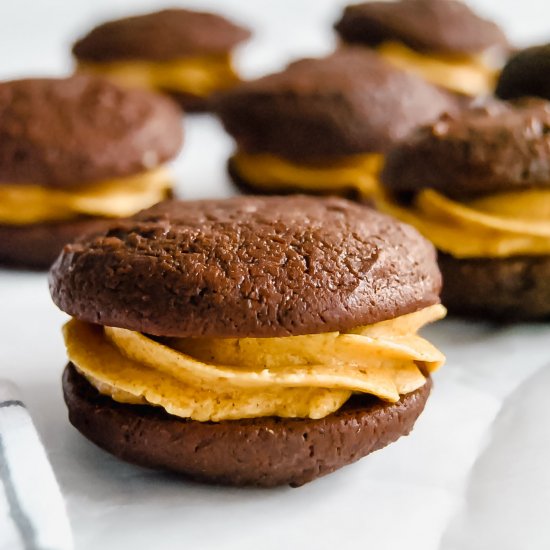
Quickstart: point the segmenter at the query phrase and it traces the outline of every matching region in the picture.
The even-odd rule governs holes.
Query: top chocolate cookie
[[[550,44],[529,47],[518,52],[509,59],[500,74],[495,94],[502,99],[514,99],[524,97],[533,96],[550,99]]]
[[[412,228],[389,217],[343,199],[296,196],[285,198],[240,197],[224,200],[162,203],[127,220],[115,223],[104,233],[67,246],[50,271],[50,288],[54,302],[64,311],[81,320],[162,336],[185,337],[274,337],[342,330],[399,316],[437,303],[441,283],[433,247]]]
[[[369,152],[384,152],[417,125],[433,119],[443,111],[456,109],[456,102],[451,96],[417,77],[395,68],[374,53],[360,48],[347,48],[321,59],[305,59],[292,63],[284,71],[245,83],[220,96],[217,101],[216,109],[227,131],[232,134],[241,148],[250,153],[270,153],[299,161],[309,158],[317,160],[324,157]]]
[[[376,1],[347,6],[342,17],[336,24],[335,28],[344,41],[351,43],[359,43],[375,46],[387,41],[397,41],[405,44],[411,48],[419,51],[464,54],[478,53],[493,47],[508,47],[507,39],[501,30],[495,23],[481,18],[462,2],[457,0],[402,0],[398,1]]]
[[[102,78],[81,75],[63,79],[29,79],[0,83],[0,181],[8,183],[28,183],[56,188],[71,188],[85,183],[127,176],[153,168],[175,155],[182,143],[181,113],[176,105],[169,99],[144,91],[122,89]]]
[[[483,107],[471,108],[458,115],[444,115],[438,121],[420,128],[392,150],[388,156],[381,178],[388,188],[398,192],[412,192],[425,188],[434,188],[448,196],[460,199],[498,192],[520,190],[525,188],[550,186],[550,103],[536,98],[512,103],[495,101]]]
[[[246,29],[237,25],[218,15],[181,9],[168,9],[159,12],[131,17],[104,23],[95,28],[87,35],[74,44],[73,53],[77,59],[90,62],[102,62],[133,59],[162,61],[197,55],[217,55],[226,54],[239,43],[249,38],[251,33]]]

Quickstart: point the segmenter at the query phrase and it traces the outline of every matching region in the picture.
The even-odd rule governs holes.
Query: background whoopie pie
[[[361,44],[374,49],[390,62],[399,67],[414,72],[427,80],[461,94],[472,96],[490,94],[493,90],[497,71],[508,49],[506,37],[497,25],[476,15],[467,5],[458,0],[401,0],[397,1],[374,1],[348,6],[334,27],[344,42],[352,44]]]
[[[229,161],[229,172],[239,186],[261,192],[276,193],[292,191],[369,195],[374,191],[385,152],[398,140],[419,124],[433,119],[442,111],[456,109],[455,99],[417,77],[395,68],[374,53],[361,48],[348,48],[324,58],[298,60],[281,72],[244,83],[221,95],[216,102],[216,110],[226,129],[235,139],[238,149]]]
[[[114,79],[119,83],[134,87],[141,87],[166,92],[178,100],[185,109],[193,111],[207,109],[209,96],[214,92],[234,85],[240,80],[232,66],[231,53],[237,45],[250,37],[250,31],[227,20],[219,15],[182,9],[168,9],[154,13],[130,17],[104,23],[76,42],[73,48],[73,54],[78,63],[78,70],[96,72]]]
[[[0,263],[37,268],[49,268],[65,243],[73,240],[81,233],[99,229],[107,219],[131,215],[164,199],[170,194],[171,182],[163,163],[177,154],[182,142],[181,116],[178,107],[169,99],[145,92],[122,89],[101,78],[82,75],[64,79],[29,79],[0,83]]]
[[[444,281],[443,302],[451,312],[496,318],[502,320],[545,318],[550,315],[550,103],[536,98],[513,103],[495,101],[487,106],[469,109],[456,116],[442,116],[440,120],[413,133],[389,154],[382,178],[387,193],[378,199],[380,208],[415,226],[437,246]]]
[[[510,58],[500,73],[495,92],[498,97],[506,100],[524,97],[539,97],[550,100],[550,43],[527,48],[516,53]]]
[[[431,388],[430,373],[444,362],[440,352],[416,334],[423,325],[442,317],[446,311],[439,303],[440,277],[433,247],[412,228],[385,215],[339,198],[289,197],[252,197],[190,202],[169,201],[114,224],[106,231],[65,247],[50,273],[50,287],[54,303],[74,318],[63,329],[70,362],[62,381],[71,423],[89,439],[120,458],[140,465],[174,471],[205,481],[239,485],[303,484],[360,458],[408,433],[423,408]]]

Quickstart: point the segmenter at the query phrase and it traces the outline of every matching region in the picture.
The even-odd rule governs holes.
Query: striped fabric
[[[0,380],[0,550],[69,550],[73,548],[70,528],[63,500],[51,467],[29,414],[24,404],[18,397],[16,389],[11,383]]]

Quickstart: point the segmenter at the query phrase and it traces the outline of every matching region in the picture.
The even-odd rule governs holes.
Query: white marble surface
[[[436,389],[413,435],[358,463],[300,489],[242,490],[207,487],[124,465],[88,443],[68,424],[59,381],[65,358],[59,329],[65,317],[50,303],[46,275],[0,271],[0,377],[9,377],[20,386],[46,445],[67,502],[78,549],[208,549],[353,548],[445,550],[541,550],[550,548],[550,469],[550,411],[546,401],[550,381],[550,324],[503,327],[446,320],[427,331],[429,337],[448,354],[448,365],[436,375]],[[37,74],[62,74],[71,68],[67,49],[72,40],[92,23],[105,18],[162,5],[151,0],[3,0],[0,4],[0,78]],[[325,52],[331,47],[330,23],[336,17],[343,2],[326,0],[199,0],[184,4],[218,9],[255,27],[257,37],[241,52],[240,63],[249,76],[276,68],[293,56]],[[188,118],[185,151],[175,164],[183,197],[228,196],[234,192],[224,173],[224,162],[232,144],[210,116]],[[545,0],[480,0],[476,6],[499,20],[519,45],[550,37],[550,7]]]

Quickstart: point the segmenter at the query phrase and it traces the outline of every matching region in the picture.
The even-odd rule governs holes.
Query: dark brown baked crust
[[[550,100],[550,44],[527,48],[514,54],[508,61],[500,74],[495,94],[502,99],[514,99],[524,97],[539,97]]]
[[[418,51],[456,54],[469,53],[479,53],[492,47],[508,48],[507,40],[501,29],[494,23],[478,16],[463,2],[455,0],[403,0],[399,1],[376,1],[347,6],[342,17],[334,27],[345,42],[352,43],[359,43],[374,47],[385,41],[399,41]]]
[[[439,253],[439,263],[444,282],[442,294],[442,301],[451,314],[483,318],[489,318],[504,322],[523,320],[540,320],[550,318],[550,256],[516,257],[502,259],[492,258],[458,259],[446,254]]]
[[[188,56],[221,55],[228,53],[239,43],[249,38],[251,34],[249,30],[235,24],[216,14],[179,9],[167,9],[158,12],[130,17],[101,24],[74,44],[73,53],[78,60],[92,62],[105,62],[123,60],[141,60],[166,61]]]
[[[363,48],[347,48],[321,59],[304,59],[293,63],[282,72],[244,83],[218,96],[213,105],[226,129],[235,139],[240,148],[251,153],[269,153],[298,161],[323,159],[343,155],[385,151],[417,125],[433,120],[443,111],[456,109],[457,101],[450,95],[415,76],[396,69],[376,54]]]
[[[399,316],[439,302],[440,278],[433,247],[413,228],[368,208],[343,199],[294,196],[290,197],[238,197],[222,200],[164,202],[127,220],[121,220],[101,235],[66,247],[50,272],[50,288],[54,302],[64,311],[81,320],[163,336],[186,337],[274,337],[342,330]]]
[[[211,107],[210,96],[204,97],[198,96],[190,93],[165,90],[164,92],[179,104],[185,113],[202,113],[210,111]]]
[[[550,103],[539,99],[532,99],[511,103],[495,101],[486,106],[468,109],[455,116],[443,115],[438,121],[420,128],[411,134],[391,151],[387,157],[381,178],[386,187],[396,192],[414,192],[426,188],[433,188],[453,198],[467,198],[486,194],[550,186]]]
[[[225,421],[217,423],[188,420],[169,415],[162,408],[122,404],[99,394],[70,363],[63,374],[63,389],[71,423],[86,437],[102,448],[123,460],[147,467],[175,472],[197,480],[230,485],[274,486],[287,484],[299,486],[336,470],[388,445],[411,431],[427,400],[431,387],[431,378],[422,388],[404,396],[395,404],[386,403],[372,396],[365,395],[354,398],[338,411],[320,420],[304,419],[285,419],[270,417]]]
[[[0,225],[0,265],[18,268],[27,268],[41,270],[49,269],[62,250],[64,245],[75,240],[84,234],[105,230],[111,220],[94,218],[84,218],[79,220],[18,226]]]
[[[57,188],[76,188],[86,183],[132,175],[157,166],[176,155],[182,143],[181,112],[177,105],[168,98],[144,91],[123,89],[102,78],[88,75],[78,75],[64,79],[29,79],[0,83],[0,182],[36,184]]]

